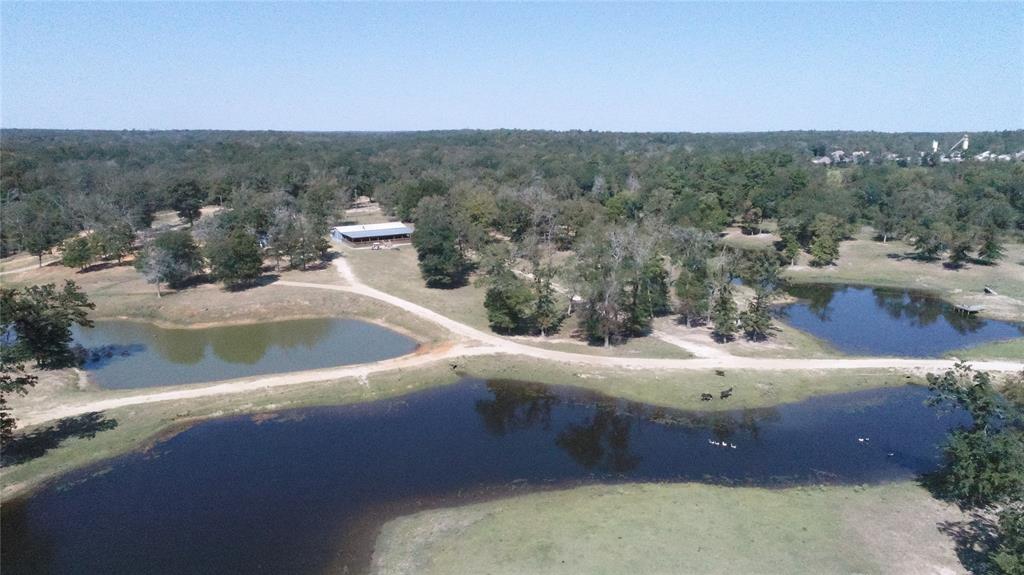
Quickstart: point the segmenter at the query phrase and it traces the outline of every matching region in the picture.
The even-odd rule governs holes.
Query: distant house
[[[397,243],[402,243],[410,241],[413,231],[412,227],[401,222],[387,222],[374,224],[338,226],[332,228],[331,235],[333,239],[353,245],[371,244],[377,242],[389,241]]]

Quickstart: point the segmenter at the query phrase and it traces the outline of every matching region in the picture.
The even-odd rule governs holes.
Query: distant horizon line
[[[256,133],[333,134],[403,134],[457,132],[534,132],[557,133],[588,133],[650,135],[681,134],[710,135],[722,134],[727,135],[788,133],[864,133],[887,134],[934,134],[1024,132],[1024,127],[993,129],[917,130],[893,130],[837,128],[827,129],[802,128],[794,129],[740,130],[706,131],[669,130],[658,131],[640,130],[618,130],[577,128],[563,129],[541,128],[441,128],[384,130],[308,129],[232,128],[92,128],[0,127],[0,131],[75,132],[223,132]]]

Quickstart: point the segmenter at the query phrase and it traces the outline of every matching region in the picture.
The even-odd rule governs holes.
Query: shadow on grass
[[[91,439],[98,433],[116,428],[118,424],[117,420],[107,418],[100,412],[93,412],[78,416],[61,419],[54,424],[31,432],[15,436],[3,449],[0,460],[3,466],[16,465],[38,458],[50,450],[59,447],[66,439],[81,438]]]
[[[103,261],[91,264],[76,271],[76,274],[90,273],[109,269],[131,265],[131,262],[124,260],[120,262],[114,261]]]
[[[947,521],[939,523],[938,528],[941,533],[950,537],[955,545],[955,551],[962,565],[972,573],[985,573],[990,572],[991,566],[987,557],[996,546],[997,520],[995,516],[981,511],[974,511],[963,521]]]
[[[253,280],[224,286],[225,291],[232,292],[242,292],[254,288],[268,286],[280,280],[280,275],[276,273],[266,273]]]
[[[467,262],[456,274],[441,281],[426,282],[426,287],[433,289],[444,290],[452,290],[462,288],[470,284],[470,278],[477,269],[479,265],[475,262]]]
[[[178,291],[184,290],[202,285],[214,283],[213,279],[209,274],[204,273],[198,274],[189,277],[183,281],[169,286],[171,288]]]
[[[887,258],[899,261],[906,261],[935,262],[939,260],[940,258],[936,256],[923,254],[915,252],[909,252],[899,253],[894,252],[886,254]]]

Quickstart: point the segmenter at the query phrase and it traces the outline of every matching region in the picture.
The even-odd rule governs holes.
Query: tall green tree
[[[71,268],[76,268],[83,270],[93,262],[94,258],[94,252],[92,243],[85,237],[76,236],[65,240],[62,246],[62,256],[61,261],[62,265]]]
[[[135,233],[128,221],[114,221],[97,228],[89,237],[94,253],[102,258],[115,258],[119,263],[134,250]]]
[[[87,327],[92,325],[87,312],[95,307],[73,281],[67,281],[60,290],[53,284],[16,289],[0,287],[0,333],[11,334],[0,347],[0,445],[6,445],[12,437],[16,422],[11,413],[8,400],[11,394],[25,395],[38,379],[26,372],[24,364],[32,360],[39,368],[54,369],[76,365],[78,358],[71,346],[72,338],[71,325]]]
[[[989,374],[975,371],[966,363],[958,363],[954,368],[940,375],[928,374],[929,387],[936,394],[929,403],[947,408],[957,408],[969,414],[970,423],[952,430],[944,447],[945,463],[940,470],[929,477],[927,483],[938,496],[953,500],[963,508],[993,512],[998,515],[998,523],[990,532],[977,534],[982,540],[970,542],[976,549],[980,546],[986,557],[985,572],[1009,575],[1020,575],[1024,566],[1024,472],[1024,417],[1019,406],[1007,400],[994,386]],[[995,540],[994,546],[986,544],[985,539]]]
[[[237,228],[227,230],[209,239],[204,249],[204,254],[209,263],[210,273],[215,280],[223,282],[229,288],[239,287],[252,284],[261,274],[262,262],[262,253],[257,239],[254,234],[246,230]]]
[[[24,202],[20,202],[17,211],[18,219],[15,223],[16,232],[19,244],[27,252],[37,257],[39,266],[42,267],[42,256],[47,253],[71,232],[71,226],[53,197],[48,193],[41,191],[31,195]]]
[[[800,234],[800,224],[791,219],[779,221],[779,231],[781,238],[781,253],[785,258],[789,265],[796,265],[801,251]]]
[[[528,283],[514,274],[510,269],[490,279],[486,293],[484,305],[488,314],[488,321],[494,330],[505,333],[523,333],[530,329],[534,311],[535,297]]]
[[[713,334],[718,341],[728,341],[732,339],[739,328],[737,322],[737,307],[733,297],[731,284],[727,283],[719,287],[711,305],[711,321],[714,327]]]
[[[308,265],[322,260],[329,248],[328,241],[315,225],[308,221],[304,216],[299,216],[297,223],[297,232],[295,237],[296,241],[292,244],[291,249],[288,253],[289,263],[292,268],[306,269]]]
[[[306,190],[300,197],[299,203],[303,217],[316,233],[323,235],[328,233],[332,225],[342,218],[350,194],[336,178],[324,175],[319,175],[310,181]]]
[[[994,264],[1005,256],[1004,247],[997,231],[987,230],[981,236],[981,244],[978,249],[978,258],[984,263],[990,265]]]
[[[668,275],[662,264],[660,256],[655,254],[645,260],[630,263],[637,268],[627,289],[628,313],[628,328],[635,335],[641,335],[649,330],[654,317],[664,314],[669,310]]]
[[[763,219],[763,213],[761,209],[757,207],[748,206],[744,211],[740,219],[740,227],[743,233],[747,235],[755,235],[761,232],[761,223]]]
[[[707,279],[703,264],[695,269],[682,269],[675,282],[675,291],[677,298],[676,310],[684,324],[691,325],[704,319],[708,311],[708,298]]]
[[[744,334],[746,338],[752,341],[764,341],[773,333],[774,327],[771,315],[770,296],[765,292],[759,290],[750,301],[746,309],[739,314],[739,328]]]
[[[196,180],[186,180],[175,183],[169,191],[170,204],[177,213],[180,218],[188,222],[190,227],[201,215],[201,210],[207,198],[207,194]]]
[[[171,288],[176,288],[195,275],[203,271],[204,261],[200,250],[187,230],[172,230],[160,234],[141,250],[135,262],[136,269],[146,277],[147,282],[155,284],[158,297],[161,297],[160,284],[167,283]]]
[[[920,225],[915,227],[914,231],[910,238],[910,243],[915,249],[915,256],[920,259],[927,260],[935,260],[947,247],[942,237],[941,233],[932,227],[924,225]]]
[[[457,244],[457,235],[451,215],[451,211],[445,198],[432,195],[421,199],[416,209],[416,227],[412,236],[412,243],[416,250],[421,273],[428,287],[454,287],[462,284],[465,280],[468,262]]]
[[[543,337],[550,332],[557,329],[565,317],[565,312],[557,302],[557,293],[552,281],[554,270],[551,266],[541,265],[535,265],[533,273],[534,277],[533,288],[535,303],[531,321]]]
[[[446,197],[450,186],[443,180],[437,177],[428,176],[402,185],[398,191],[395,208],[398,216],[403,220],[408,220],[414,217],[418,220],[419,216],[418,212],[419,202],[428,197]]]
[[[813,265],[821,266],[832,265],[839,257],[839,243],[844,234],[844,226],[838,218],[829,214],[817,214],[812,226],[813,238],[810,248]]]

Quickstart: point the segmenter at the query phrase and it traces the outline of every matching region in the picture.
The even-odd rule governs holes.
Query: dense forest
[[[644,332],[652,316],[672,310],[688,321],[709,321],[725,339],[740,330],[755,339],[767,335],[767,309],[781,267],[807,252],[816,266],[835,263],[840,243],[860,224],[872,225],[882,242],[894,237],[910,242],[919,258],[951,266],[998,263],[1006,241],[1024,236],[1024,161],[978,161],[974,153],[1015,154],[1024,149],[1024,131],[971,133],[971,154],[952,161],[944,153],[963,135],[950,133],[800,132],[718,134],[489,131],[390,133],[172,132],[120,132],[4,130],[0,144],[0,248],[5,256],[21,250],[39,256],[59,246],[66,266],[84,267],[97,259],[120,259],[137,250],[136,266],[155,283],[179,283],[208,265],[214,278],[233,286],[258,276],[263,256],[304,268],[328,249],[324,236],[354,198],[368,195],[397,217],[417,222],[416,244],[425,281],[438,288],[461,284],[476,270],[488,292],[488,310],[495,330],[546,333],[567,313],[554,303],[556,290],[571,291],[589,337],[606,341]],[[781,237],[775,252],[748,254],[722,247],[717,235],[731,224],[756,234],[768,220]],[[156,210],[174,209],[194,230],[158,238],[144,237]],[[758,291],[748,310],[736,310],[730,287],[737,276]],[[211,203],[227,207],[214,218],[201,218],[200,207]],[[827,166],[811,162],[840,150],[847,158]],[[553,254],[573,250],[569,261]]]

